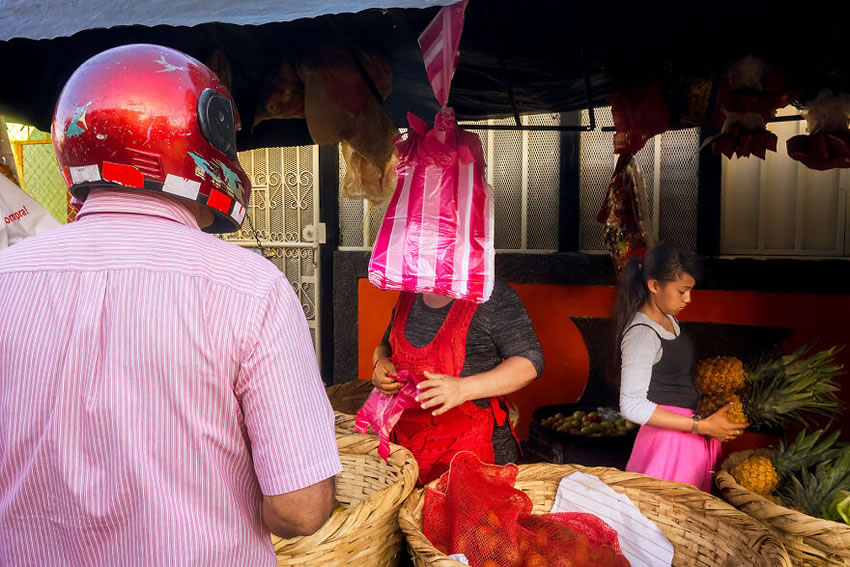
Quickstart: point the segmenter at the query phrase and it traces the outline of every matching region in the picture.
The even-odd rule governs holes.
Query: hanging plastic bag
[[[387,163],[383,171],[380,170],[355,149],[348,142],[344,141],[341,144],[341,153],[346,165],[346,169],[340,192],[343,197],[351,199],[367,199],[374,205],[379,205],[391,197],[396,186],[397,180],[396,170],[397,160],[395,153]]]
[[[850,95],[844,94],[837,95],[826,89],[806,105],[803,114],[807,122],[809,134],[793,136],[786,143],[788,153],[791,158],[801,162],[811,169],[820,170],[850,167]]]
[[[408,114],[410,128],[396,144],[399,157],[398,184],[377,237],[369,266],[369,280],[380,289],[439,294],[480,303],[489,299],[494,283],[493,198],[492,189],[485,181],[485,162],[480,140],[477,135],[458,128],[452,109],[444,108],[437,116],[432,129],[414,115]]]
[[[0,214],[3,220],[3,227],[0,231],[0,248],[5,248],[14,244],[25,238],[61,225],[54,219],[47,210],[34,199],[15,184],[4,176],[0,174]]]
[[[431,128],[419,118],[408,112],[409,131],[396,139],[398,182],[374,246],[369,268],[369,280],[380,289],[433,293],[481,303],[489,298],[494,285],[493,200],[492,188],[485,181],[486,166],[480,140],[477,135],[459,128],[452,110],[447,107],[450,83],[458,61],[458,49],[463,26],[466,1],[442,8],[419,37],[425,67],[437,99],[443,106]]]
[[[415,399],[417,393],[416,386],[417,382],[413,374],[406,370],[400,370],[395,379],[403,385],[398,393],[391,395],[385,394],[374,388],[362,407],[356,414],[354,429],[360,433],[367,433],[370,426],[379,435],[379,443],[378,452],[379,456],[386,460],[389,454],[389,442],[392,431],[405,409],[419,406]]]

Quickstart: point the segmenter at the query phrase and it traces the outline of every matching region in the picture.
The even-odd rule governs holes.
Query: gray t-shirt
[[[472,319],[467,333],[466,346],[466,356],[461,377],[469,376],[491,370],[505,359],[515,356],[522,356],[533,364],[539,377],[543,369],[544,363],[542,350],[527,311],[515,291],[505,283],[497,281],[490,299],[479,306]],[[433,340],[443,323],[453,303],[440,308],[431,308],[425,305],[421,295],[417,294],[405,327],[405,338],[413,347],[422,348]],[[495,426],[493,439],[496,463],[503,464],[517,460],[519,452],[507,423],[503,427]],[[395,310],[381,343],[389,348],[389,335],[395,315]],[[475,400],[476,406],[487,407],[489,400]]]

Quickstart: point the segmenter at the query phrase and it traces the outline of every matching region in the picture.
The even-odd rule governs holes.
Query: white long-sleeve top
[[[627,331],[621,341],[621,374],[620,397],[620,412],[627,419],[643,426],[650,418],[658,405],[648,400],[647,394],[651,379],[653,365],[661,360],[663,353],[663,346],[659,335],[666,340],[676,339],[680,332],[679,326],[674,317],[668,315],[675,330],[675,335],[643,313],[638,312],[626,327]],[[642,326],[632,327],[638,323]]]

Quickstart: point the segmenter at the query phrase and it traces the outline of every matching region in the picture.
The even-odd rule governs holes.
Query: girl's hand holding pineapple
[[[734,411],[733,402],[729,402],[706,418],[698,420],[698,425],[697,432],[714,438],[721,442],[726,442],[731,440],[743,433],[749,425],[745,419],[739,423],[739,416],[729,414]]]

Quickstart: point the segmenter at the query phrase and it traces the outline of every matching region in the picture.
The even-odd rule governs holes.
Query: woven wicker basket
[[[357,379],[347,382],[327,387],[326,391],[332,406],[335,411],[347,414],[355,414],[363,405],[372,391],[373,387],[371,380],[364,380]]]
[[[850,526],[840,523],[813,517],[772,502],[738,484],[728,471],[735,464],[752,455],[765,455],[769,453],[764,450],[734,452],[725,460],[717,477],[716,481],[724,498],[737,508],[765,524],[783,543],[795,565],[806,566],[850,566]]]
[[[645,516],[657,524],[674,547],[673,566],[723,567],[728,566],[774,566],[788,567],[792,564],[781,543],[762,525],[720,500],[687,485],[658,480],[644,475],[602,467],[584,467],[576,465],[544,464],[520,465],[516,486],[532,498],[535,513],[548,512],[554,503],[556,491],[561,478],[573,472],[579,471],[594,475],[618,492],[626,494]],[[399,521],[417,567],[458,567],[462,565],[436,550],[422,533],[424,490],[418,490],[411,495],[399,512]]]
[[[387,463],[377,455],[377,437],[353,433],[337,434],[337,442],[344,472],[336,476],[336,498],[346,509],[333,515],[324,526],[311,536],[283,539],[272,536],[272,541],[280,567],[310,567],[355,565],[359,567],[385,567],[397,565],[402,543],[402,535],[398,526],[397,511],[412,491],[418,477],[418,468],[412,453],[397,445],[392,445]]]
[[[338,432],[343,431],[354,432],[354,415],[364,404],[373,389],[371,381],[357,379],[345,383],[327,387],[326,391],[336,417],[336,427]],[[513,426],[516,427],[519,419],[519,409],[512,403],[508,402],[508,416]]]

